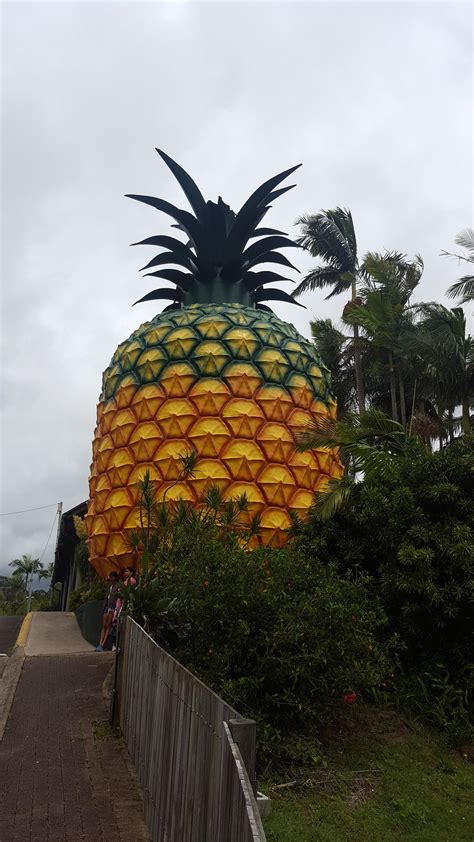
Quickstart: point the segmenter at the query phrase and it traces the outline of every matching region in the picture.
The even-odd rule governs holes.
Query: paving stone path
[[[142,801],[130,761],[120,739],[112,735],[108,726],[108,712],[102,694],[102,684],[112,664],[113,655],[92,653],[71,655],[39,656],[25,659],[5,734],[0,746],[0,842],[129,842],[142,842],[150,839],[144,823]]]

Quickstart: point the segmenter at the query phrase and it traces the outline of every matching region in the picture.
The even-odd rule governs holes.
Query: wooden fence
[[[255,723],[242,717],[151,639],[131,618],[127,618],[121,633],[114,705],[128,749],[136,767],[144,796],[146,819],[154,842],[266,842],[256,800],[255,765]]]

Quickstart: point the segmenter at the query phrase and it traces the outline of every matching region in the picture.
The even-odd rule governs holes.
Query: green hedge
[[[474,437],[464,437],[439,452],[431,453],[414,441],[406,456],[399,456],[382,475],[358,484],[337,514],[324,524],[314,519],[302,529],[302,540],[307,551],[336,565],[341,573],[371,575],[370,594],[383,605],[387,615],[389,632],[399,637],[396,675],[377,698],[408,706],[424,717],[461,738],[468,731],[467,721],[474,718],[474,491]]]
[[[158,565],[154,587],[158,595],[176,598],[174,610],[175,624],[186,630],[185,636],[171,640],[173,654],[245,715],[256,718],[259,724],[260,751],[270,750],[274,756],[285,754],[292,739],[291,754],[295,753],[294,741],[335,718],[344,704],[344,696],[379,683],[389,670],[389,661],[377,638],[386,619],[376,600],[369,600],[364,578],[356,582],[313,557],[305,556],[296,544],[280,549],[260,549],[250,553],[243,550],[232,536],[223,539],[215,529],[203,528],[183,529]],[[163,625],[148,629],[163,643]],[[304,739],[298,751],[304,751]]]

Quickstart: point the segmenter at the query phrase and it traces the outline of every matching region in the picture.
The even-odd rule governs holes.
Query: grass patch
[[[113,738],[111,739],[121,740],[122,736],[119,728],[110,724],[108,720],[96,720],[92,722],[94,740],[102,741]]]
[[[346,722],[326,738],[326,768],[290,769],[283,778],[261,781],[261,789],[272,798],[272,813],[264,823],[268,842],[343,842],[355,839],[368,841],[405,839],[414,842],[472,842],[474,823],[474,767],[462,754],[449,750],[442,738],[422,727],[405,721],[392,712],[375,710],[361,705],[350,724]]]

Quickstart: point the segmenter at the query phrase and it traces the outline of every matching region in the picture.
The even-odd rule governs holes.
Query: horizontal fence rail
[[[128,749],[136,767],[144,795],[145,815],[154,842],[266,842],[255,798],[255,723],[244,718],[152,640],[131,618],[127,618],[121,632],[119,669],[116,684],[120,724]]]
[[[231,730],[231,723],[223,722],[224,740],[224,766],[221,787],[221,815],[222,825],[221,838],[227,842],[259,842],[266,839],[253,789],[238,744],[234,741]]]

